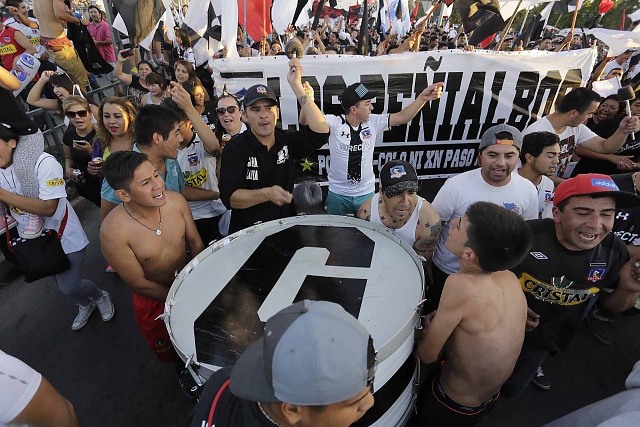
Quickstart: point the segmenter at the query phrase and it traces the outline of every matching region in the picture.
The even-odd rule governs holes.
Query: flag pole
[[[427,22],[434,13],[441,5],[442,4],[442,0],[437,0],[437,1],[433,7],[431,9],[426,15],[424,19]]]
[[[581,3],[580,0],[576,0],[576,6],[573,13],[572,23],[571,25],[569,34],[573,34],[573,30],[574,31],[577,18],[577,15],[580,4]]]
[[[503,31],[503,36],[500,41],[496,49],[496,51],[500,51],[506,37],[506,35],[509,31],[516,16],[520,8],[522,1],[523,0],[519,0],[519,1],[513,14],[509,20],[507,25],[505,29]]]

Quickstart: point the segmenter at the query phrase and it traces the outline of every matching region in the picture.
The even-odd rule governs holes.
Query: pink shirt
[[[112,41],[111,33],[110,28],[107,22],[103,19],[97,24],[92,21],[87,27],[87,29],[93,38],[98,41]],[[116,60],[113,43],[102,45],[97,45],[98,50],[105,61],[110,62],[115,62]]]

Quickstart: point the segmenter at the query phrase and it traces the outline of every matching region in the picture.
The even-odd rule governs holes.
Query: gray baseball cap
[[[500,124],[487,129],[482,136],[478,150],[480,151],[489,146],[494,144],[505,145],[513,145],[520,151],[522,147],[522,133],[515,127],[505,124]],[[497,134],[503,132],[509,133],[512,137],[509,139],[498,139]]]
[[[282,310],[267,320],[264,330],[264,336],[248,347],[235,364],[230,377],[230,389],[233,394],[246,400],[268,403],[283,402],[305,406],[327,405],[345,400],[357,394],[371,382],[375,366],[375,356],[370,334],[357,320],[339,305],[331,302],[303,300]]]

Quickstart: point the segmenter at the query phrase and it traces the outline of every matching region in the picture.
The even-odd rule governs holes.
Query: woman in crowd
[[[151,63],[145,60],[140,61],[137,65],[138,75],[125,73],[123,70],[123,64],[129,58],[124,58],[120,51],[117,56],[117,60],[114,72],[115,77],[129,87],[128,97],[134,102],[139,105],[144,94],[149,93],[149,87],[146,81],[146,76],[150,74],[153,70]]]
[[[222,151],[227,143],[235,136],[245,131],[247,128],[245,124],[241,119],[242,115],[241,105],[239,100],[234,95],[224,92],[218,99],[216,105],[216,122],[214,132]],[[219,176],[221,163],[221,156],[219,155],[216,160],[217,164],[216,172],[219,180]]]
[[[215,110],[216,106],[216,101],[210,100],[206,90],[202,84],[197,82],[193,83],[188,82],[183,85],[189,94],[192,102],[196,110],[201,116],[206,124],[213,130],[215,128],[216,118],[216,114]]]
[[[44,217],[45,227],[52,230],[59,230],[66,216],[66,222],[61,239],[61,245],[71,264],[69,269],[52,277],[62,293],[76,302],[79,306],[79,311],[72,324],[72,330],[78,330],[84,327],[97,306],[104,322],[112,319],[115,311],[108,293],[98,288],[92,281],[80,278],[85,256],[85,249],[89,242],[83,230],[80,222],[72,206],[67,200],[62,167],[54,156],[42,152],[37,159],[36,165],[24,166],[14,161],[15,150],[24,142],[17,131],[19,127],[3,119],[0,128],[0,176],[0,202],[13,208],[6,211],[18,224],[18,230],[22,235],[30,222],[27,216],[32,215]],[[25,195],[22,186],[21,175],[33,175],[39,186],[39,195],[35,197]],[[43,139],[42,134],[38,133],[40,139]],[[26,170],[20,171],[25,166]]]
[[[196,75],[194,66],[189,62],[185,60],[177,60],[174,65],[175,78],[177,82],[183,85],[187,82],[191,82],[193,84],[197,82],[200,83],[200,82]]]
[[[195,70],[196,65],[195,60],[195,55],[193,49],[191,45],[191,41],[188,34],[186,30],[181,29],[177,29],[175,32],[177,48],[177,59],[181,59],[191,63]]]
[[[63,136],[63,146],[65,157],[65,172],[67,177],[74,182],[79,195],[100,206],[100,182],[97,176],[89,174],[87,170],[88,164],[92,158],[92,148],[96,136],[96,132],[93,124],[94,120],[87,100],[79,96],[69,96],[63,103],[63,108],[65,115],[73,125],[68,127]]]
[[[87,95],[75,78],[66,73],[58,74],[53,71],[44,71],[27,96],[27,103],[37,108],[41,108],[57,112],[63,112],[62,104],[66,98],[72,95],[77,95],[89,99]],[[46,98],[42,96],[48,83],[57,99]],[[90,107],[93,115],[97,117],[98,111],[98,106],[90,102]],[[65,125],[69,126],[69,122],[65,119]]]
[[[166,96],[166,91],[168,86],[168,82],[160,75],[154,72],[150,72],[145,78],[149,91],[147,94],[142,97],[141,102],[141,106],[153,104],[158,106]]]
[[[594,114],[589,118],[585,124],[590,130],[595,131],[596,126],[602,121],[619,115],[622,110],[616,94],[608,96],[603,100]]]
[[[132,149],[134,142],[134,138],[133,123],[137,114],[137,110],[133,103],[126,98],[118,97],[106,97],[101,104],[99,117],[96,129],[97,133],[97,138],[92,147],[92,158],[100,157],[104,160],[112,153],[119,151],[127,151]],[[93,162],[89,162],[88,167],[88,172],[93,175],[98,175],[101,165]]]
[[[614,154],[603,154],[594,152],[578,145],[575,152],[580,157],[580,161],[575,166],[572,176],[587,173],[599,173],[609,175],[618,173],[631,172],[639,168],[636,162],[640,161],[640,135],[637,133],[627,135],[627,139],[621,148]],[[599,121],[593,130],[596,134],[605,139],[610,137],[615,133],[624,117],[624,115],[615,115],[615,116]],[[630,104],[631,115],[640,116],[640,97],[636,97]]]

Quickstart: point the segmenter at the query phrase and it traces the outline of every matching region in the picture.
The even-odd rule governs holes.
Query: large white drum
[[[412,354],[415,330],[419,322],[419,305],[423,297],[424,275],[421,262],[409,245],[385,227],[353,218],[325,215],[312,215],[275,220],[245,229],[209,246],[181,271],[171,287],[165,306],[165,323],[177,352],[184,361],[190,363],[204,382],[218,368],[232,365],[243,351],[254,341],[262,336],[264,322],[284,307],[302,299],[325,300],[339,303],[365,326],[373,337],[378,363],[374,386],[376,404],[357,425],[403,426],[409,417],[414,398],[414,384],[417,380],[417,364]]]

